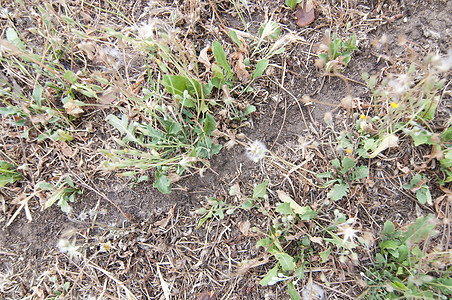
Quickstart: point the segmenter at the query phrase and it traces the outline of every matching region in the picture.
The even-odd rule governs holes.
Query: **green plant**
[[[343,71],[350,61],[351,60],[351,56],[354,50],[358,50],[356,46],[357,44],[357,38],[354,33],[346,42],[342,40],[338,37],[336,32],[331,35],[331,33],[328,29],[325,33],[325,37],[324,40],[320,46],[318,52],[318,59],[317,66],[324,66],[326,73],[337,73]]]
[[[429,55],[424,58],[422,63],[413,64],[403,73],[399,75],[390,75],[383,79],[377,87],[377,78],[363,73],[363,78],[367,83],[372,93],[375,116],[371,117],[364,115],[357,118],[356,127],[362,138],[363,150],[363,157],[375,157],[384,150],[398,145],[398,137],[400,133],[411,137],[415,146],[426,145],[431,145],[431,152],[428,156],[425,165],[433,159],[439,160],[441,169],[445,174],[444,178],[439,178],[440,185],[452,181],[452,130],[450,126],[450,120],[446,120],[446,124],[441,131],[435,130],[434,122],[437,108],[440,102],[440,90],[444,86],[446,73],[451,68],[448,62],[452,54],[446,57],[441,57],[437,55]],[[368,150],[372,150],[374,152],[369,155]]]
[[[109,29],[108,33],[133,45],[151,56],[151,61],[147,64],[150,85],[143,89],[144,97],[137,97],[123,90],[128,102],[140,113],[140,121],[131,119],[126,115],[117,116],[112,114],[107,117],[107,121],[120,132],[121,138],[114,138],[121,149],[100,150],[107,159],[101,164],[108,170],[131,169],[120,174],[137,178],[147,178],[142,173],[149,169],[156,169],[154,186],[164,193],[170,193],[173,182],[178,180],[188,168],[202,169],[197,162],[208,166],[208,159],[219,152],[221,148],[212,137],[216,127],[216,122],[211,112],[216,105],[222,106],[231,120],[244,121],[248,115],[256,110],[255,106],[247,105],[237,109],[237,104],[231,96],[229,90],[240,86],[234,80],[238,73],[248,74],[244,63],[245,45],[233,30],[229,34],[239,48],[235,53],[237,60],[234,67],[227,57],[224,49],[220,43],[215,41],[198,56],[190,57],[178,41],[171,40],[167,35],[162,33],[159,40],[149,38],[143,39],[124,36],[122,33]],[[252,75],[247,74],[251,80],[261,77],[269,62],[268,57],[257,61]],[[207,79],[201,80],[199,72],[200,66],[196,64],[190,68],[188,62],[200,60],[211,74]],[[225,95],[223,102],[213,99],[221,90]],[[210,62],[208,51],[213,53],[214,62]],[[248,91],[252,81],[243,88],[243,92]],[[273,21],[272,30],[279,27]],[[257,45],[264,41],[263,35]],[[247,66],[252,66],[248,59]]]
[[[422,204],[426,204],[432,205],[432,197],[429,188],[426,184],[427,180],[426,176],[422,174],[418,174],[411,179],[409,184],[404,184],[403,187],[404,188],[411,191],[415,193],[417,200]]]
[[[9,163],[4,161],[0,161],[0,187],[2,187],[9,183],[13,183],[21,179],[22,175],[16,171],[16,169],[13,165]]]
[[[294,10],[296,8],[297,4],[301,3],[302,0],[286,0],[285,3],[287,6],[291,8],[291,10]]]
[[[427,216],[419,218],[407,227],[406,231],[396,230],[392,222],[386,221],[381,234],[382,239],[379,245],[379,251],[376,255],[375,265],[367,270],[366,276],[368,280],[369,289],[362,295],[369,299],[399,299],[403,297],[409,299],[448,299],[452,294],[452,281],[450,277],[450,266],[447,270],[448,252],[442,252],[432,246],[431,239],[439,232],[435,229],[437,222],[431,214]]]
[[[280,217],[273,219],[268,233],[263,233],[266,237],[261,239],[256,243],[256,247],[264,247],[268,253],[274,256],[277,260],[276,265],[266,273],[259,283],[263,286],[276,284],[278,282],[287,282],[288,293],[292,299],[301,299],[295,287],[298,281],[304,277],[305,270],[308,266],[308,262],[305,257],[308,253],[312,253],[312,249],[310,246],[309,234],[298,236],[296,230],[298,222],[311,220],[318,214],[308,206],[301,206],[286,193],[282,191],[278,191],[278,196],[281,202],[278,205],[275,210]],[[255,195],[257,199],[262,198],[266,195],[266,182],[259,186],[261,191]],[[296,251],[292,253],[287,252],[287,247],[293,240]],[[297,235],[297,238],[292,238]]]
[[[60,207],[62,211],[68,214],[71,213],[72,209],[69,203],[74,203],[76,193],[81,195],[82,191],[76,188],[70,176],[63,177],[62,175],[56,184],[46,183],[48,182],[40,182],[36,185],[42,190],[51,193],[51,196],[49,197],[44,205],[44,209],[51,207],[55,203]]]
[[[333,201],[337,201],[341,199],[349,193],[350,183],[355,182],[367,177],[369,173],[369,168],[364,165],[357,166],[355,160],[347,156],[345,156],[340,160],[336,158],[332,160],[332,166],[336,169],[332,172],[326,172],[316,175],[320,178],[325,178],[329,179],[323,186],[324,188],[333,185],[332,189],[328,194],[328,198]]]

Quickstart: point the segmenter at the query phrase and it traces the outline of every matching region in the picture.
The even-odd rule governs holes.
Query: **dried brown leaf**
[[[315,20],[315,10],[313,4],[311,0],[306,0],[303,5],[299,5],[295,15],[296,24],[301,27],[305,27],[311,23]]]
[[[89,60],[93,60],[96,49],[94,43],[90,42],[83,42],[77,45],[78,49],[82,50],[88,57]]]
[[[73,116],[77,118],[78,117],[84,112],[82,108],[74,103],[72,98],[67,103],[63,106],[68,114]]]
[[[209,45],[202,49],[198,58],[198,62],[199,62],[205,65],[206,69],[210,70],[211,64],[210,59],[211,61],[212,56],[212,52],[211,45],[210,47]]]
[[[246,71],[246,67],[243,62],[244,61],[244,57],[242,53],[240,52],[235,52],[232,56],[233,59],[236,59],[236,62],[234,66],[234,71],[239,79],[241,81],[245,83],[249,81],[251,77],[247,70]]]
[[[237,224],[238,227],[241,232],[244,236],[248,236],[249,234],[250,224],[251,223],[247,220],[242,222],[242,221]]]
[[[154,226],[164,228],[168,225],[169,221],[173,218],[174,214],[174,212],[176,205],[174,205],[169,211],[167,217],[161,220],[154,223]]]
[[[241,264],[237,270],[237,274],[240,275],[244,275],[249,269],[262,265],[266,264],[269,260],[267,256],[264,256],[254,259],[247,260],[245,263]]]

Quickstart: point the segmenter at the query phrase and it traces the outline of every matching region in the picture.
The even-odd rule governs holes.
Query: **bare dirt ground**
[[[252,162],[241,145],[223,149],[210,160],[210,166],[204,173],[186,176],[174,184],[171,194],[162,194],[148,182],[135,184],[129,179],[99,169],[100,155],[97,150],[114,144],[111,138],[113,129],[105,120],[108,110],[92,109],[79,121],[78,129],[93,128],[68,144],[72,150],[79,149],[73,156],[63,154],[63,144],[49,141],[32,143],[19,135],[9,135],[15,130],[2,126],[1,153],[27,163],[27,184],[4,188],[0,193],[2,210],[0,240],[0,299],[50,299],[64,290],[63,285],[68,282],[68,288],[59,298],[72,299],[165,299],[164,283],[168,284],[172,299],[289,299],[285,285],[260,286],[259,282],[275,262],[263,250],[254,246],[262,235],[251,231],[249,227],[268,228],[271,221],[262,212],[238,210],[222,219],[214,216],[199,227],[197,209],[208,206],[207,199],[213,197],[232,205],[239,205],[252,194],[254,185],[267,181],[269,190],[285,190],[301,202],[308,204],[314,209],[324,207],[326,190],[309,184],[305,178],[291,176],[289,170],[281,170],[272,160]],[[251,140],[259,140],[280,157],[295,164],[304,162],[304,168],[318,172],[326,171],[326,164],[336,156],[328,145],[333,134],[323,120],[326,112],[332,112],[334,122],[339,129],[352,125],[347,111],[337,107],[348,93],[360,103],[368,103],[371,94],[361,78],[363,71],[379,76],[398,71],[411,55],[399,43],[399,37],[404,37],[412,48],[424,54],[434,52],[445,54],[451,49],[452,33],[452,1],[370,1],[316,1],[316,20],[302,29],[294,23],[293,14],[282,1],[265,1],[249,2],[249,11],[243,10],[245,21],[251,24],[250,31],[256,35],[261,23],[270,18],[281,25],[283,32],[295,33],[301,39],[287,47],[283,54],[275,58],[264,76],[255,82],[253,93],[237,101],[255,105],[258,109],[248,119],[246,125],[238,128],[218,120],[218,128],[231,128],[235,134],[242,133]],[[428,152],[427,148],[414,148],[405,140],[387,158],[372,162],[368,180],[351,187],[350,195],[322,210],[321,220],[333,219],[335,209],[358,220],[361,227],[377,237],[387,219],[401,228],[425,213],[438,213],[434,207],[419,204],[414,196],[401,186],[409,180],[413,167],[408,173],[400,171],[400,164],[419,163]],[[209,1],[168,1],[159,5],[159,13],[152,12],[146,1],[120,1],[115,4],[129,18],[140,24],[154,17],[166,22],[172,13],[178,13],[179,21],[173,26],[184,33],[197,51],[213,40],[227,39],[219,29],[223,26],[244,30],[231,1]],[[359,265],[348,261],[341,263],[333,258],[320,267],[318,255],[313,255],[311,263],[313,267],[303,281],[314,280],[325,290],[324,299],[355,299],[367,288],[360,272],[373,261],[371,253],[378,247],[376,242],[370,252],[358,253]],[[5,226],[18,206],[12,200],[38,181],[36,175],[47,180],[62,173],[69,173],[84,192],[77,197],[70,215],[65,214],[55,205],[43,211],[39,196],[29,202],[32,222],[22,212],[9,226]],[[349,21],[358,38],[358,48],[344,72],[350,91],[342,78],[323,75],[323,71],[315,67],[316,51],[326,28],[344,28]],[[1,21],[2,39],[10,21],[24,37],[35,34],[31,29],[40,21],[35,13],[38,3],[31,0],[29,9],[14,2],[2,1],[2,9],[8,9],[10,15]],[[67,5],[81,18],[83,13],[89,14],[98,25],[116,22],[90,8],[79,10],[80,1],[57,1],[52,3],[57,11]],[[85,260],[75,260],[60,252],[56,244],[63,238],[75,240],[84,252]],[[438,121],[450,118],[451,100],[449,91],[438,111]],[[372,43],[385,35],[387,39],[387,49],[374,47]],[[255,259],[262,262],[251,268],[240,268],[242,261]],[[269,192],[268,207],[276,205],[276,194]],[[241,195],[231,196],[229,192],[233,185],[240,187]],[[99,1],[94,4],[111,10],[113,3]],[[431,189],[434,200],[442,194],[435,184]],[[310,95],[312,101],[308,103],[302,101],[303,95]],[[219,143],[225,145],[229,140],[218,136]],[[38,34],[35,43],[40,43]]]

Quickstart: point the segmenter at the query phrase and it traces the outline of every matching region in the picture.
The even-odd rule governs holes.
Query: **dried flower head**
[[[252,161],[257,162],[265,157],[265,154],[267,150],[265,145],[261,142],[257,140],[251,143],[250,143],[246,149],[247,151],[247,155]]]
[[[338,228],[338,235],[342,235],[344,244],[348,241],[349,241],[352,243],[354,243],[354,238],[358,236],[356,234],[360,231],[353,228],[353,225],[348,224],[344,224]]]
[[[62,253],[67,253],[70,258],[73,259],[78,260],[80,256],[81,258],[81,253],[77,250],[81,247],[76,245],[76,241],[75,238],[71,241],[70,241],[66,239],[60,239],[58,242],[57,246]]]

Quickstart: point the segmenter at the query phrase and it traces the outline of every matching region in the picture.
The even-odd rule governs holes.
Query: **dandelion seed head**
[[[57,246],[62,253],[67,253],[70,258],[73,259],[78,260],[78,259],[81,255],[81,253],[77,250],[81,247],[76,245],[76,241],[75,238],[71,241],[70,241],[66,239],[60,239],[57,244]]]
[[[257,163],[260,160],[264,158],[267,150],[265,145],[261,142],[256,140],[255,142],[250,143],[246,149],[248,151],[246,151],[248,158]]]
[[[345,244],[348,240],[349,241],[352,243],[354,243],[354,238],[358,236],[356,234],[360,231],[353,228],[353,225],[345,224],[341,226],[340,226],[338,230],[338,235],[342,235],[343,237],[343,241]]]

